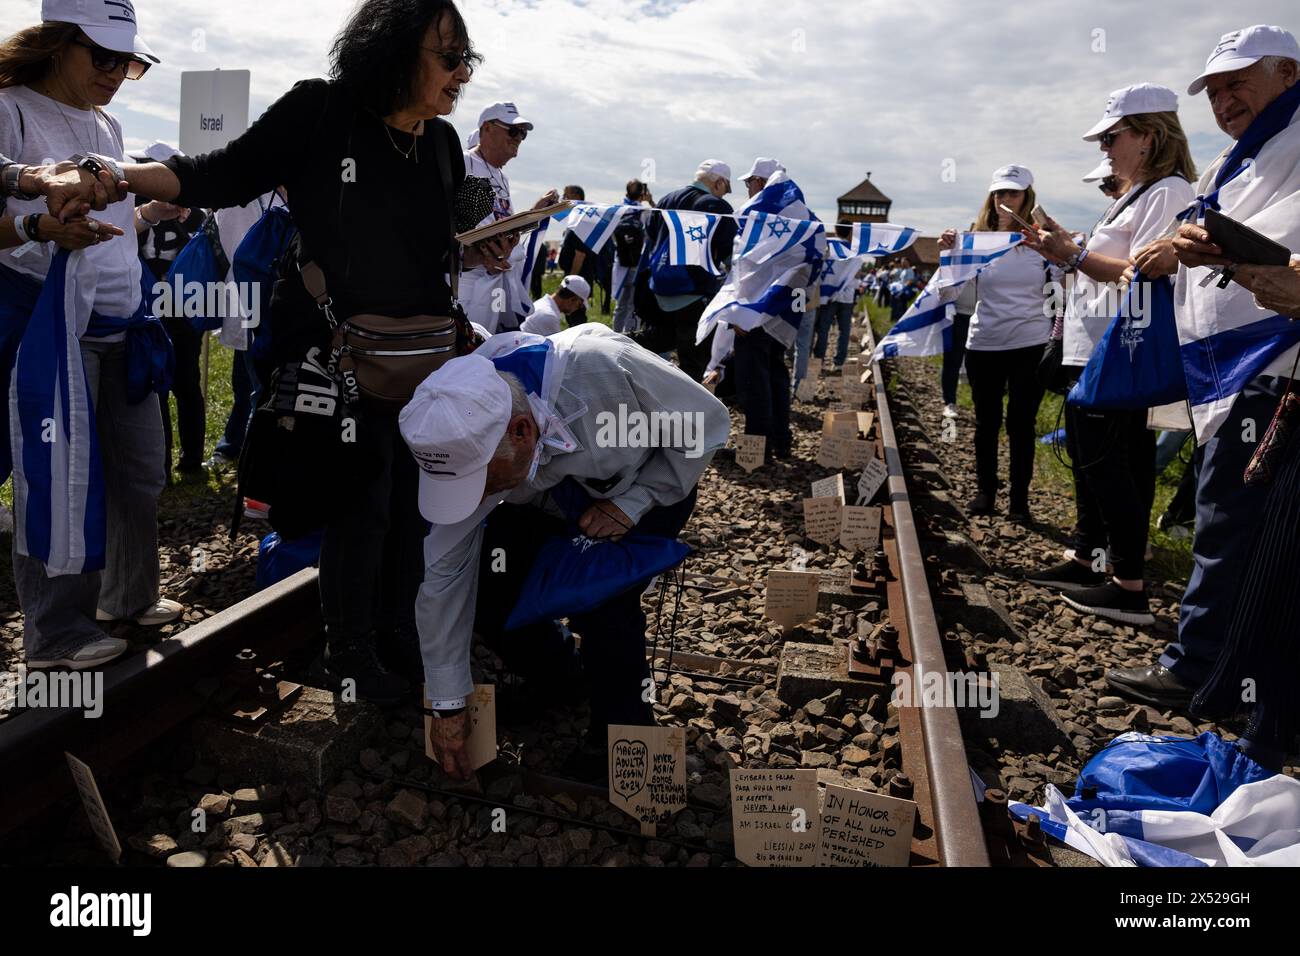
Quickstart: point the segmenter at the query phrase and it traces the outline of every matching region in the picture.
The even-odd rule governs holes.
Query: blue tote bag
[[[1150,280],[1137,273],[1128,289],[1125,301],[1108,327],[1067,399],[1070,404],[1090,408],[1116,410],[1139,410],[1186,400],[1188,395],[1173,307],[1173,283],[1167,278]]]

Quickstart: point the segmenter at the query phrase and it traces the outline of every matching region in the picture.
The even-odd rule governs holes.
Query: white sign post
[[[193,157],[223,147],[248,128],[251,73],[247,70],[211,70],[207,71],[184,71],[181,75],[181,100],[179,124],[179,146],[182,152]],[[208,383],[209,337],[204,333],[202,348],[202,371],[201,392],[206,400]]]

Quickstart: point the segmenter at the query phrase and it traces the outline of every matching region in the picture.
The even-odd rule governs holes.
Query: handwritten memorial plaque
[[[841,513],[841,523],[840,542],[843,547],[852,551],[874,552],[879,541],[882,517],[881,510],[877,507],[846,506]]]
[[[470,725],[469,736],[467,740],[467,753],[472,769],[477,770],[496,759],[498,752],[498,745],[495,708],[495,684],[476,684],[472,693],[467,699],[466,708]],[[429,759],[437,761],[429,739],[430,724],[435,718],[426,714],[424,718],[425,740],[425,753]],[[430,706],[427,697],[424,701],[424,707]]]
[[[841,530],[841,515],[842,501],[836,497],[823,497],[803,499],[805,534],[813,540],[823,544],[832,544],[839,538]]]
[[[887,466],[880,459],[873,458],[862,471],[858,484],[859,500],[861,504],[871,500],[888,476]]]
[[[820,575],[812,572],[780,570],[773,570],[768,573],[766,581],[764,615],[782,627],[786,632],[817,614],[820,580]]]
[[[819,825],[817,771],[813,769],[769,770],[732,769],[730,775],[734,850],[737,859],[749,866],[782,867],[814,866],[816,862],[819,846]]]
[[[836,498],[842,503],[846,502],[843,474],[838,474],[811,483],[811,498]]]
[[[736,437],[736,462],[746,473],[751,473],[764,464],[766,436],[741,434]]]
[[[612,804],[638,821],[643,832],[652,832],[655,825],[667,822],[673,814],[687,807],[684,745],[684,730],[674,727],[610,725],[608,729],[609,779],[609,799]]]
[[[845,381],[843,392],[843,398],[849,404],[855,406],[861,406],[867,402],[871,390],[868,385],[850,379]]]
[[[89,766],[69,753],[65,752],[65,757],[87,814],[92,832],[115,864],[120,860],[122,853],[121,847],[106,806],[99,791],[93,772]]]
[[[864,369],[859,377],[859,382],[865,384],[869,382],[872,372],[872,368],[869,366]]]
[[[818,866],[857,867],[903,867],[908,866],[916,811],[916,803],[879,794],[832,785],[826,785],[820,817]]]
[[[843,466],[845,437],[838,435],[823,435],[821,441],[816,461],[821,466],[831,468],[839,468]]]
[[[875,443],[859,439],[854,439],[845,442],[844,449],[844,467],[854,471],[859,471],[875,458]]]
[[[856,415],[858,431],[865,436],[869,433],[874,422],[874,412],[869,411],[865,412],[855,412]]]
[[[857,437],[856,413],[850,410],[842,411],[831,410],[824,413],[822,431],[823,435],[845,435],[849,437]]]

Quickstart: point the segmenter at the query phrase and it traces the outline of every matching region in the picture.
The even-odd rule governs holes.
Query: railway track
[[[321,631],[315,570],[308,569],[106,670],[102,717],[93,721],[72,710],[36,709],[0,722],[0,861],[4,856],[4,840],[75,806],[75,791],[64,757],[65,750],[88,762],[110,784],[164,736],[214,708],[228,710],[234,688],[248,681],[248,663],[240,664],[239,651],[252,649],[262,663],[299,656]],[[891,776],[891,792],[908,794],[919,806],[910,859],[913,866],[989,866],[990,856],[966,758],[958,712],[953,706],[897,707],[897,733],[901,743],[900,780]],[[874,365],[875,442],[889,475],[877,498],[883,505],[881,544],[884,556],[876,622],[889,622],[897,630],[901,671],[920,687],[930,675],[946,675],[949,668],[930,583],[887,387],[888,372]],[[778,676],[774,658],[736,658],[693,651],[689,633],[678,633],[675,643],[651,648],[660,687],[677,674],[756,699],[773,688]],[[581,799],[603,798],[603,790],[500,759],[482,775],[486,783],[516,774],[525,793],[549,799],[567,793],[569,807]],[[682,584],[702,594],[761,593],[761,582],[687,571]],[[390,784],[418,789],[442,799],[491,806],[491,787],[477,796],[444,788],[436,779],[389,777]],[[706,838],[677,839],[669,829],[665,842],[726,862],[731,850],[715,827]],[[640,838],[636,830],[544,810],[532,811],[566,826],[601,827],[629,843]],[[404,748],[419,761],[419,747],[409,740]],[[863,698],[882,689],[864,685]],[[685,723],[689,722],[662,713],[660,718]]]

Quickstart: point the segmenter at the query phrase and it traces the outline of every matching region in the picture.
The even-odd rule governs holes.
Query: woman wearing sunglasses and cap
[[[212,153],[123,167],[121,178],[133,193],[186,206],[217,209],[241,206],[283,184],[291,198],[298,233],[270,297],[271,365],[301,364],[313,348],[327,358],[333,336],[325,311],[339,324],[364,315],[417,327],[454,316],[449,272],[456,268],[453,201],[466,177],[459,135],[443,118],[453,112],[478,61],[463,18],[452,0],[363,0],[331,46],[331,78],[299,81],[243,133]],[[361,395],[355,433],[355,469],[341,465],[303,478],[302,494],[271,502],[270,517],[324,524],[319,570],[326,645],[323,679],[339,687],[352,680],[359,698],[382,704],[400,701],[424,675],[413,611],[424,570],[422,546],[427,527],[417,508],[418,468],[397,428],[399,403],[374,403]],[[95,180],[86,176],[79,199],[86,202]]]
[[[1075,275],[1066,304],[1062,365],[1080,370],[1085,366],[1124,298],[1123,275],[1134,252],[1166,234],[1175,216],[1194,198],[1195,171],[1185,133],[1177,119],[1177,94],[1165,87],[1145,82],[1113,92],[1101,120],[1083,136],[1085,141],[1096,142],[1111,163],[1121,194],[1080,250],[1067,232],[1051,220],[1025,242]],[[1065,589],[1064,600],[1074,609],[1138,626],[1153,623],[1144,580],[1145,552],[1155,488],[1154,433],[1146,427],[1147,410],[1115,411],[1066,406],[1065,423],[1075,482],[1077,518],[1074,547],[1063,563],[1028,578],[1032,583]],[[1165,266],[1158,274],[1169,274],[1178,265],[1169,239],[1160,254]]]
[[[998,485],[998,442],[1003,423],[1003,405],[1006,400],[1006,427],[1010,449],[1009,514],[1014,521],[1030,524],[1029,492],[1037,443],[1036,416],[1045,391],[1036,374],[1053,325],[1046,308],[1050,282],[1058,282],[1061,274],[1036,251],[1019,244],[986,268],[972,284],[976,302],[968,323],[965,362],[975,408],[975,444],[978,493],[968,506],[971,514],[991,514],[995,509]],[[1036,205],[1032,173],[1025,167],[1013,164],[995,170],[985,201],[972,231],[1017,232],[1020,226],[1003,208],[1028,221]],[[958,234],[951,229],[940,235],[940,249],[951,249]]]
[[[180,603],[160,598],[156,503],[163,486],[164,433],[157,391],[165,389],[170,348],[161,327],[144,306],[132,204],[119,202],[94,218],[69,216],[65,222],[47,213],[45,200],[27,194],[7,198],[0,221],[0,248],[12,249],[0,262],[0,383],[21,372],[14,354],[35,310],[35,300],[59,250],[81,250],[66,267],[82,289],[90,285],[90,316],[80,339],[80,367],[68,370],[68,455],[50,454],[48,477],[26,449],[34,394],[20,386],[18,428],[24,442],[9,449],[17,463],[15,498],[26,495],[28,482],[49,484],[50,509],[17,509],[24,526],[14,545],[14,578],[24,616],[24,645],[28,667],[99,667],[125,651],[125,641],[105,636],[97,621],[128,619],[147,625],[167,624],[182,612]],[[136,32],[133,6],[126,0],[44,0],[41,25],[25,29],[0,43],[0,153],[24,165],[94,156],[100,166],[117,167],[126,156],[119,122],[103,110],[127,79],[138,79],[158,59]],[[81,461],[92,428],[97,431],[101,473]],[[52,380],[58,356],[32,345],[24,360],[49,364]],[[85,387],[94,404],[93,416],[77,404],[75,392]],[[105,535],[102,572],[93,559],[101,526]],[[58,530],[61,511],[73,532],[66,547]],[[104,525],[89,498],[102,488]],[[155,223],[169,214],[159,205],[149,216]],[[67,320],[82,320],[72,305]]]

